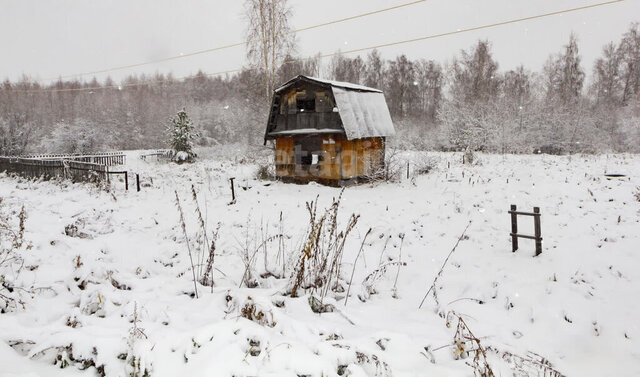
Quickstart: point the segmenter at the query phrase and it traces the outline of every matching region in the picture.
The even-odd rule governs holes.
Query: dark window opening
[[[295,140],[294,142],[295,160],[297,165],[315,165],[322,161],[322,148],[321,139],[314,137],[303,137]]]
[[[311,111],[311,112],[315,111],[315,99],[297,99],[296,102],[298,111],[303,112],[307,112]]]

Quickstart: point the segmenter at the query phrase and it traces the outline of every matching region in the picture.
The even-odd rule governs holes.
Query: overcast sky
[[[245,28],[241,0],[55,0],[0,0],[0,78],[17,79],[24,74],[40,80],[146,61],[242,41]],[[468,49],[476,40],[488,38],[492,42],[494,55],[503,71],[522,64],[533,70],[539,71],[550,53],[560,51],[572,31],[577,34],[584,67],[590,74],[594,59],[599,56],[602,46],[609,41],[618,41],[631,22],[640,21],[640,0],[627,0],[621,3],[515,24],[380,49],[384,57],[389,59],[403,53],[414,59],[420,58],[433,59],[443,62],[450,59],[462,49]],[[429,0],[423,3],[331,26],[299,33],[297,37],[299,54],[305,56],[364,47],[461,29],[596,3],[600,1],[557,0]],[[408,2],[407,0],[289,0],[293,10],[292,25],[294,29]],[[247,64],[243,46],[109,74],[117,80],[129,73],[173,72],[175,76],[185,76],[199,71],[214,72],[237,68]],[[99,74],[97,78],[102,81],[107,75]]]

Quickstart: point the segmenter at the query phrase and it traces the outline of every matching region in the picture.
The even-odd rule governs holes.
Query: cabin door
[[[296,168],[296,175],[302,177],[310,176],[315,177],[319,177],[321,172],[320,169],[320,165],[322,153],[322,138],[315,136],[304,136],[300,137],[297,137],[294,142],[294,148]]]

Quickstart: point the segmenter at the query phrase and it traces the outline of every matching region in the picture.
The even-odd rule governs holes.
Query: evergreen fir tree
[[[171,149],[172,159],[177,162],[191,162],[197,156],[193,151],[193,141],[199,136],[194,127],[184,108],[182,110],[178,111],[175,117],[171,119],[171,124],[169,127],[169,141]]]

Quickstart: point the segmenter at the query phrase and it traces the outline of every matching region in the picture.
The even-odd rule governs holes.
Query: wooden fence
[[[141,154],[140,157],[141,159],[146,161],[147,157],[151,157],[155,156],[158,161],[161,159],[170,159],[171,155],[170,154],[170,150],[166,150],[162,149],[164,150],[157,150],[153,152],[149,152]]]
[[[50,154],[28,155],[19,156],[19,158],[27,159],[48,160],[69,160],[110,166],[123,165],[126,163],[126,155],[121,152],[99,152],[101,153],[83,154]]]
[[[54,178],[70,179],[74,182],[78,182],[82,181],[89,182],[109,181],[109,166],[123,165],[126,161],[126,155],[121,152],[101,152],[103,153],[83,154],[50,154],[28,155],[12,157],[0,157],[0,172],[5,171],[11,173],[17,174],[26,178],[41,178],[46,180]]]
[[[0,171],[4,171],[17,174],[26,178],[41,178],[46,180],[54,178],[60,178],[69,179],[75,182],[83,181],[92,182],[104,181],[108,180],[108,166],[100,164],[61,159],[38,159],[30,158],[0,157]]]

